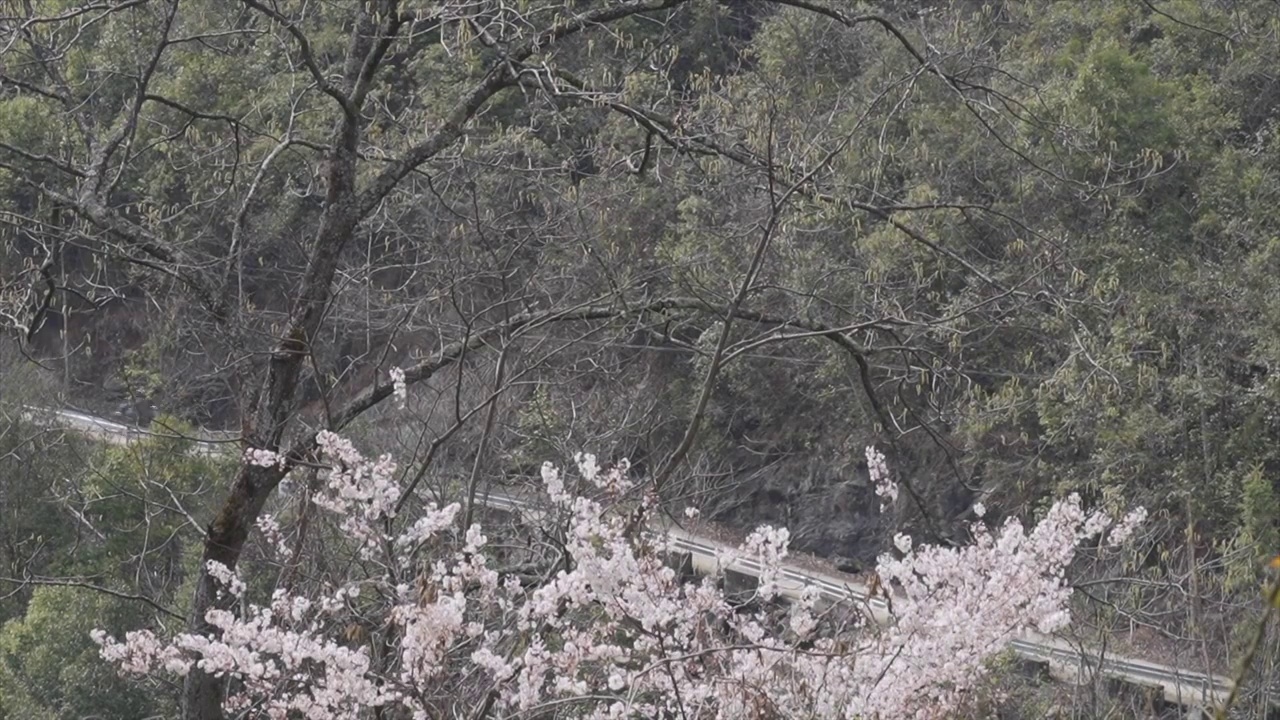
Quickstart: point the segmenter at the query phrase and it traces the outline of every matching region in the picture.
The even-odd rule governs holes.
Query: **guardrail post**
[[[1142,708],[1145,712],[1145,716],[1154,718],[1165,717],[1173,705],[1166,700],[1163,686],[1131,682],[1118,678],[1110,678],[1105,681],[1104,687],[1108,695],[1133,708]]]
[[[1022,677],[1032,680],[1038,683],[1046,683],[1052,681],[1050,662],[1046,660],[1019,657],[1015,657],[1014,663],[1017,674]]]
[[[666,564],[675,570],[680,581],[687,582],[694,580],[697,576],[693,561],[693,555],[689,552],[674,551],[667,554],[666,559]]]
[[[754,600],[760,583],[756,577],[746,573],[725,569],[722,584],[725,597],[735,607],[745,606]]]

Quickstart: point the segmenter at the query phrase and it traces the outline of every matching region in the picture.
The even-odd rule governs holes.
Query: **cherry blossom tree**
[[[95,631],[102,655],[126,673],[183,675],[195,668],[231,680],[223,710],[255,717],[282,718],[566,716],[595,718],[942,717],[968,703],[994,655],[1027,630],[1051,633],[1069,623],[1066,570],[1081,542],[1106,534],[1110,518],[1083,510],[1077,495],[1057,503],[1029,530],[1013,519],[997,529],[974,523],[972,544],[961,548],[923,546],[899,534],[896,553],[881,556],[877,570],[890,610],[889,624],[880,628],[856,601],[822,602],[816,587],[808,587],[784,610],[766,602],[744,608],[732,602],[713,576],[685,579],[665,559],[673,541],[657,527],[653,495],[632,484],[625,461],[606,470],[590,454],[577,457],[579,493],[569,490],[569,478],[549,463],[542,468],[543,503],[515,502],[536,522],[548,525],[564,517],[561,566],[538,583],[492,569],[490,541],[478,525],[456,527],[460,505],[430,505],[396,531],[401,496],[391,458],[365,459],[348,441],[328,432],[318,437],[328,464],[316,500],[358,547],[358,557],[379,572],[344,578],[302,594],[280,585],[266,598],[256,598],[238,574],[214,562],[205,569],[235,601],[207,611],[212,633],[158,637],[149,630],[132,631],[120,640]],[[790,537],[785,529],[761,527],[719,561],[723,569],[735,555],[752,557],[762,568],[757,596],[764,601],[775,599]],[[356,642],[342,630],[356,613],[383,623],[381,642]],[[265,546],[282,555],[293,552],[275,520],[266,515],[258,525]],[[894,493],[882,455],[868,449],[873,482],[887,498]],[[1138,509],[1110,531],[1110,540],[1122,540],[1143,517]],[[273,463],[270,455],[255,452],[248,462]]]

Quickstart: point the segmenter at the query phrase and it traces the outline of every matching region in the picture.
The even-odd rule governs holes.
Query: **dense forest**
[[[1205,672],[1230,673],[1248,653],[1256,708],[1280,670],[1280,636],[1264,628],[1267,561],[1280,550],[1280,6],[1261,0],[847,2],[800,0],[32,0],[0,3],[0,641],[0,720],[221,716],[227,678],[194,671],[178,681],[122,679],[89,640],[92,629],[213,632],[205,612],[226,602],[208,562],[243,568],[254,592],[371,572],[313,506],[328,431],[397,460],[398,513],[459,501],[461,528],[487,515],[481,496],[536,486],[543,461],[566,464],[581,450],[630,464],[630,475],[671,514],[690,504],[731,536],[765,523],[790,528],[792,546],[850,573],[869,573],[900,532],[946,548],[968,543],[973,521],[1036,520],[1068,494],[1113,514],[1141,504],[1149,516],[1123,553],[1086,548],[1071,565],[1075,637]],[[1005,716],[1044,717],[1050,704],[1080,717],[1132,717],[1132,701],[1104,692],[1046,690],[1013,676],[992,692]],[[22,408],[73,408],[152,430],[157,437],[129,447],[106,446],[40,422]],[[881,514],[866,447],[881,447],[903,492]],[[275,516],[299,552],[272,560],[260,519]],[[218,438],[229,457],[189,453],[191,437]],[[387,642],[371,618],[350,644]]]

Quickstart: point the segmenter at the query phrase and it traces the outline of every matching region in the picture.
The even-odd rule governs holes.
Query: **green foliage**
[[[225,460],[194,452],[193,428],[175,418],[162,416],[151,425],[156,436],[125,446],[107,446],[85,470],[78,492],[83,504],[78,512],[98,531],[100,540],[82,546],[65,570],[70,572],[99,573],[106,572],[125,580],[146,577],[153,590],[165,589],[165,598],[192,568],[187,552],[200,531],[192,525],[191,517],[203,515],[203,508],[209,504],[212,484],[231,473]]]
[[[1174,149],[1175,135],[1168,116],[1170,93],[1168,86],[1152,73],[1148,65],[1134,57],[1115,42],[1103,42],[1089,52],[1075,68],[1067,102],[1075,124],[1091,129],[1099,148],[1125,162],[1137,159],[1144,149],[1151,148],[1161,153]]]
[[[69,559],[68,549],[77,547],[79,533],[73,519],[62,512],[59,496],[65,489],[64,480],[79,470],[87,445],[57,432],[45,432],[30,423],[16,422],[0,426],[0,567],[4,576],[14,577],[55,572]],[[22,613],[30,591],[9,592],[7,587],[0,597],[0,623]]]
[[[152,432],[178,437],[157,437],[122,446],[96,446],[49,434],[62,440],[43,449],[29,442],[0,458],[4,544],[23,556],[6,558],[12,573],[44,577],[74,577],[89,585],[129,596],[142,596],[180,612],[188,600],[200,547],[192,517],[205,516],[213,482],[229,473],[224,461],[192,452],[191,427],[171,417],[157,418]],[[79,720],[86,717],[170,717],[176,707],[173,687],[147,687],[121,677],[100,659],[88,633],[98,627],[113,634],[175,620],[144,602],[85,587],[52,586],[8,598],[2,607],[7,621],[0,630],[0,718],[7,720]],[[0,441],[23,435],[17,430],[0,436]],[[18,558],[29,564],[19,569]]]
[[[35,590],[24,618],[11,620],[0,627],[0,720],[80,720],[91,717],[116,718],[172,717],[174,704],[173,688],[146,687],[119,675],[116,669],[102,661],[89,632],[100,628],[115,636],[150,624],[149,608],[135,601],[116,598],[89,589],[68,587],[43,587]]]
[[[1241,512],[1245,534],[1252,539],[1259,550],[1259,557],[1274,553],[1280,546],[1280,498],[1277,498],[1273,480],[1267,476],[1261,467],[1254,467],[1243,480]]]
[[[77,575],[133,582],[144,570],[161,588],[182,576],[183,548],[199,531],[191,525],[191,514],[199,514],[208,500],[210,485],[228,471],[221,461],[190,453],[192,441],[158,438],[120,447],[97,448],[56,431],[43,436],[53,441],[47,448],[29,440],[4,457],[6,467],[0,467],[0,489],[3,493],[4,533],[16,555],[8,559],[15,572],[42,575]],[[191,432],[170,418],[161,418],[153,428],[158,432]],[[20,437],[31,426],[16,426],[0,440]]]

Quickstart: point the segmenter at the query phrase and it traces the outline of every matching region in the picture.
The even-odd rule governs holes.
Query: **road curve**
[[[1215,706],[1225,701],[1233,683],[1227,678],[1121,656],[1103,656],[1072,645],[1061,639],[1035,634],[1012,640],[1009,648],[1020,657],[1035,662],[1048,664],[1051,675],[1060,680],[1076,681],[1099,672],[1105,677],[1144,687],[1159,687],[1167,701],[1193,707]],[[796,600],[807,587],[816,587],[822,599],[831,602],[853,602],[861,604],[876,623],[887,624],[893,620],[885,599],[871,595],[869,588],[850,577],[827,574],[795,567],[784,567],[776,587],[780,595]],[[24,419],[40,424],[56,425],[114,444],[127,444],[156,434],[77,411],[25,406],[22,414]],[[657,529],[670,535],[676,549],[689,554],[695,570],[702,572],[733,571],[758,578],[763,568],[755,561],[733,553],[731,547],[710,539],[695,536],[673,525]],[[490,507],[536,516],[541,512],[525,500],[501,495],[490,495],[483,501]],[[209,455],[236,452],[240,446],[235,443],[194,440],[195,452]],[[721,558],[732,558],[727,566],[722,566]]]

